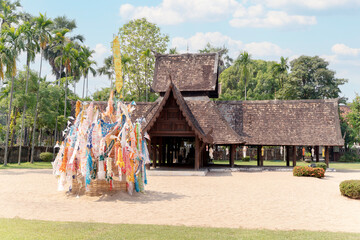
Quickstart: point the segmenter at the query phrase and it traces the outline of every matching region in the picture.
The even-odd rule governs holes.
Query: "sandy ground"
[[[18,217],[28,219],[55,220],[60,221],[83,221],[94,222],[156,224],[242,228],[257,228],[291,230],[296,229],[332,231],[360,232],[360,200],[353,200],[341,196],[339,190],[339,183],[343,180],[360,178],[360,171],[326,173],[326,178],[322,179],[299,177],[293,177],[291,172],[273,172],[251,173],[240,172],[216,174],[212,173],[205,177],[171,177],[149,176],[146,194],[137,194],[130,196],[126,193],[118,193],[111,196],[93,197],[82,196],[78,198],[57,191],[57,181],[50,170],[0,170],[0,218],[11,218]]]

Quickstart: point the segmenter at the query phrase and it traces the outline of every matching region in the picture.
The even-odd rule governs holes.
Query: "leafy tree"
[[[340,91],[339,87],[348,81],[344,79],[335,78],[335,71],[329,70],[328,67],[329,63],[323,59],[317,56],[313,57],[307,56],[302,56],[290,62],[291,69],[291,73],[287,82],[285,82],[282,89],[280,94],[281,98],[286,99],[315,99],[334,98],[338,98],[341,91]]]
[[[111,88],[103,88],[100,90],[98,90],[93,93],[92,97],[94,101],[107,101],[109,99]]]
[[[349,136],[350,141],[348,142],[355,142],[359,143],[360,141],[360,96],[358,95],[357,94],[353,101],[350,105],[350,109],[351,111],[347,115],[345,121],[349,125],[346,129]],[[347,140],[345,137],[345,141]]]
[[[142,101],[146,99],[146,91],[148,91],[152,83],[152,78],[154,69],[155,57],[152,53],[147,59],[142,57],[144,51],[148,49],[159,53],[163,53],[166,51],[169,40],[168,36],[161,33],[160,28],[156,25],[147,21],[145,18],[133,20],[125,24],[119,29],[121,52],[131,58],[131,62],[130,62],[126,73],[129,77],[128,81],[125,85],[126,92],[133,96],[135,101]],[[152,94],[148,97],[151,99]]]
[[[247,90],[246,88],[249,81],[251,77],[251,70],[250,68],[252,63],[251,56],[248,52],[245,51],[241,53],[236,60],[234,65],[238,72],[239,71],[240,72],[240,76],[244,83],[244,90],[245,102],[247,98]]]
[[[200,53],[205,53],[218,52],[219,54],[219,58],[220,72],[221,72],[231,66],[233,62],[233,60],[228,54],[229,51],[227,47],[223,46],[222,47],[218,47],[214,46],[209,43],[208,42],[204,48],[204,49],[199,50]],[[176,48],[175,49],[176,51]]]

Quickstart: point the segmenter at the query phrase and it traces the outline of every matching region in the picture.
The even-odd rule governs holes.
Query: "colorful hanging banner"
[[[115,75],[116,76],[115,81],[115,88],[117,93],[121,95],[121,90],[123,86],[122,77],[121,55],[120,50],[120,44],[118,36],[117,35],[114,39],[113,44],[113,56]]]

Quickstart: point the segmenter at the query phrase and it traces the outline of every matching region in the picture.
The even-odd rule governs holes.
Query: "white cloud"
[[[159,5],[153,6],[140,6],[136,7],[130,4],[124,4],[120,6],[120,16],[126,20],[146,17],[148,20],[157,24],[166,25],[174,25],[186,22],[202,21],[211,22],[231,19],[229,23],[234,27],[246,27],[269,28],[289,26],[293,27],[316,24],[316,19],[314,16],[290,15],[283,11],[277,11],[266,9],[263,4],[259,4],[251,5],[246,7],[237,1],[233,0],[163,0]]]
[[[95,52],[93,56],[94,60],[97,62],[98,66],[102,65],[103,63],[104,58],[108,56],[111,52],[111,51],[102,44],[101,43],[97,43],[94,49]]]
[[[186,52],[188,47],[189,52],[198,52],[198,50],[203,49],[207,43],[209,43],[214,46],[226,46],[229,50],[229,55],[234,58],[235,58],[239,55],[241,51],[247,51],[253,56],[257,58],[261,58],[262,57],[276,59],[280,56],[287,56],[292,52],[288,49],[283,49],[279,46],[273,43],[267,42],[258,42],[244,43],[239,40],[235,40],[230,37],[218,32],[209,32],[205,33],[197,33],[193,36],[189,38],[176,37],[172,39],[171,45],[172,48],[176,47],[182,53]]]
[[[302,1],[296,0],[266,0],[265,5],[271,8],[290,8],[295,9],[300,7],[303,8],[314,10],[324,10],[334,8],[348,8],[359,7],[360,5],[360,0],[300,0]],[[263,2],[265,1],[260,1]]]
[[[194,1],[184,0],[163,0],[158,6],[142,6],[136,7],[130,4],[121,5],[120,10],[120,16],[126,19],[133,19],[145,17],[150,21],[158,24],[169,25],[178,24],[187,21],[215,21],[227,17],[237,9],[243,6],[235,0],[198,0]]]
[[[344,44],[334,44],[331,49],[333,53],[339,55],[356,56],[360,54],[360,48],[351,48],[347,46]]]
[[[235,18],[230,21],[230,25],[234,27],[240,27],[238,28],[245,27],[265,28],[284,27],[289,27],[293,28],[301,26],[312,25],[317,23],[316,17],[314,16],[290,15],[285,12],[281,11],[270,11],[266,13],[266,14],[252,17],[248,14],[241,18]]]
[[[254,56],[260,57],[275,56],[287,56],[292,52],[288,49],[283,49],[277,45],[273,43],[267,42],[253,42],[245,45],[245,50],[252,54]]]

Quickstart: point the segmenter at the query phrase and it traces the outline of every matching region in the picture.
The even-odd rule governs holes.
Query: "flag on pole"
[[[118,36],[115,36],[114,40],[113,41],[113,56],[115,75],[116,76],[115,81],[115,88],[117,93],[121,95],[121,90],[123,86],[122,75],[121,57],[120,48],[120,44]]]

